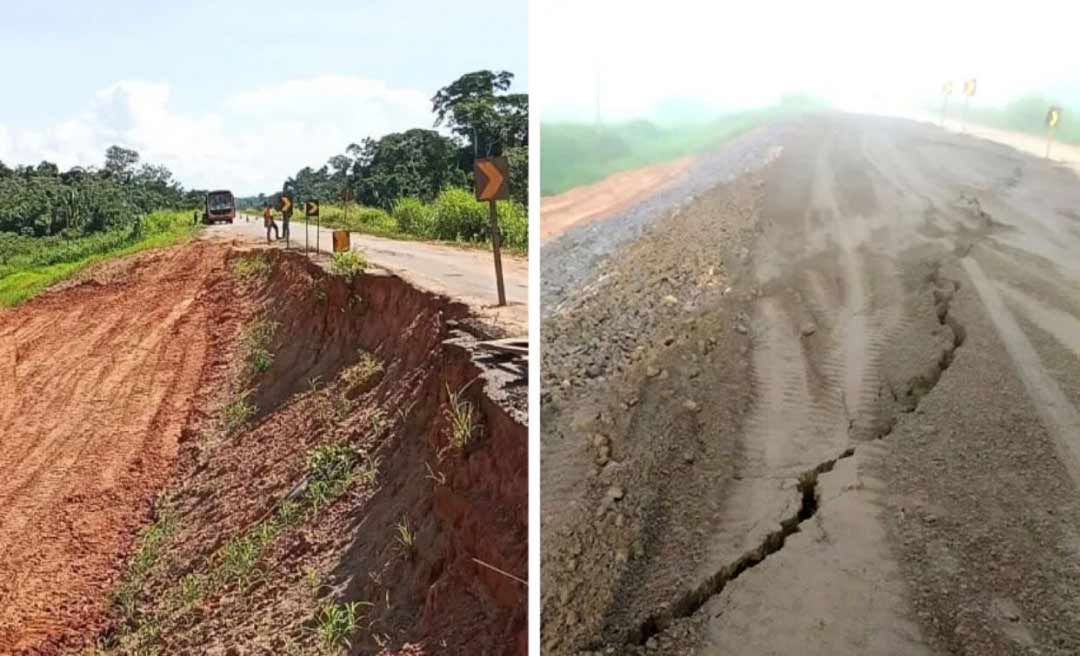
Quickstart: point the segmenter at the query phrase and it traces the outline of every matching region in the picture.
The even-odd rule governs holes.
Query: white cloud
[[[0,159],[9,164],[36,163],[46,158],[62,167],[102,165],[106,148],[115,143],[139,151],[143,161],[167,166],[187,188],[230,188],[241,195],[278,189],[285,178],[303,166],[320,166],[332,155],[343,152],[348,143],[414,127],[430,127],[433,120],[428,95],[416,90],[391,88],[382,81],[329,75],[288,81],[269,87],[243,90],[223,100],[219,109],[198,115],[181,114],[171,106],[169,85],[142,81],[120,81],[97,92],[84,109],[67,120],[43,129],[24,129],[0,125]]]

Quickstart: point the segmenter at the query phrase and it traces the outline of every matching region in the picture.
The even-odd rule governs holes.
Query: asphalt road
[[[544,327],[542,466],[544,573],[543,635],[549,654],[612,648],[621,653],[774,654],[1080,654],[1080,238],[1080,181],[1072,170],[992,142],[905,120],[828,114],[794,122],[762,138],[782,153],[761,172],[747,172],[668,214],[657,212],[650,231],[617,252]]]
[[[490,309],[497,304],[497,295],[493,256],[490,251],[454,247],[416,241],[399,241],[350,232],[351,248],[363,251],[371,263],[399,275],[420,287],[464,301],[477,308]],[[527,323],[528,260],[503,252],[502,262],[508,309],[507,316],[524,327]],[[241,215],[233,225],[219,224],[209,228],[210,235],[237,236],[249,241],[265,243],[266,233],[261,217],[251,217],[249,222]],[[332,253],[332,229],[323,228],[316,240],[316,229],[314,225],[308,228],[310,249],[315,250],[317,241],[321,252]],[[302,248],[305,244],[305,223],[295,220],[291,226],[291,247]]]

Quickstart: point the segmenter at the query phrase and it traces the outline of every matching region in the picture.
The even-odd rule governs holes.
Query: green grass
[[[542,123],[541,128],[541,196],[561,193],[575,187],[596,182],[618,172],[675,159],[707,150],[746,131],[777,119],[824,107],[818,101],[802,97],[790,97],[773,107],[731,113],[712,120],[663,125],[644,120],[605,124],[590,124],[566,122]]]
[[[325,649],[332,650],[344,647],[351,648],[351,639],[362,629],[361,622],[365,615],[363,608],[373,605],[366,602],[350,602],[343,604],[324,604],[319,610],[317,617],[317,626],[316,631],[320,641]]]
[[[461,452],[475,439],[482,434],[482,426],[478,425],[473,404],[461,397],[464,390],[454,393],[447,384],[448,401],[445,413],[445,417],[448,423],[448,443],[440,453],[440,458],[446,450],[452,449]]]
[[[167,539],[176,532],[177,524],[171,513],[166,511],[156,522],[143,531],[140,537],[137,550],[131,561],[127,576],[116,591],[113,598],[114,603],[121,611],[125,620],[131,623],[137,616],[137,602],[151,570],[160,557],[162,548]]]
[[[189,210],[154,212],[142,220],[142,230],[137,232],[127,228],[73,239],[56,238],[34,239],[20,239],[19,251],[6,257],[0,265],[0,306],[14,306],[32,297],[48,287],[68,278],[92,265],[111,259],[154,248],[169,246],[191,238],[200,228],[193,224]]]
[[[1065,107],[1049,98],[1036,95],[1028,95],[1014,99],[1002,107],[992,108],[969,108],[967,118],[969,122],[1011,131],[1027,133],[1044,137],[1046,133],[1046,115],[1051,105],[1062,106],[1063,110],[1060,121],[1054,132],[1055,141],[1080,145],[1080,108]],[[962,108],[950,102],[949,117],[954,120],[961,118]],[[940,116],[940,105],[935,110],[935,116]]]
[[[264,318],[256,320],[249,325],[242,337],[243,359],[246,373],[250,376],[255,376],[269,369],[273,361],[274,355],[269,349],[270,344],[280,325],[278,322]]]
[[[271,268],[269,261],[260,254],[252,254],[252,255],[241,257],[233,264],[233,273],[239,280],[249,280],[269,276]]]

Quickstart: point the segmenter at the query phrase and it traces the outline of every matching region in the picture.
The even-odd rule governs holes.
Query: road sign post
[[[292,214],[293,200],[291,196],[283,193],[280,199],[280,208],[283,220],[283,230],[286,241],[286,249],[290,248],[290,222]]]
[[[306,231],[312,217],[318,219],[319,215],[319,201],[315,200],[309,200],[304,203],[305,217],[305,229]],[[317,240],[318,238],[318,226],[317,228]]]
[[[500,235],[497,218],[497,212],[496,201],[509,198],[508,172],[508,163],[506,157],[492,157],[474,160],[474,177],[475,195],[477,200],[489,202],[489,213],[498,298],[498,306],[506,306],[506,300],[501,260]]]

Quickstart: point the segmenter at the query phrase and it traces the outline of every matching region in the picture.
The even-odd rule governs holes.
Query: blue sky
[[[6,7],[0,26],[0,61],[5,61],[4,88],[17,91],[18,102],[7,101],[0,115],[0,159],[9,164],[50,160],[65,166],[99,163],[106,147],[115,141],[139,150],[145,160],[168,165],[187,187],[225,186],[243,194],[278,189],[285,176],[304,165],[319,165],[353,141],[411,127],[431,127],[430,96],[462,73],[484,68],[515,72],[515,90],[528,91],[527,0],[500,0],[484,18],[482,8],[434,1],[339,0],[310,2],[253,1],[163,3],[129,0],[25,2]]]

